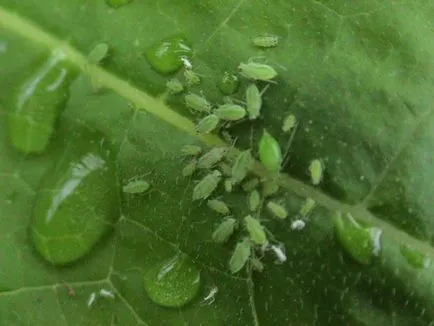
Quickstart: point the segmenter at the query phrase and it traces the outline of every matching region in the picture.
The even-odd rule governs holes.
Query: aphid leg
[[[295,126],[294,126],[289,139],[286,145],[284,153],[284,160],[282,164],[281,169],[282,169],[288,164],[290,159],[289,152],[298,126],[298,123],[296,123]]]

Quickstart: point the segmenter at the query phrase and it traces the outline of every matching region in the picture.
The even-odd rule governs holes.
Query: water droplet
[[[154,69],[161,74],[165,75],[170,74],[176,72],[183,67],[182,57],[191,57],[192,53],[192,49],[185,38],[179,35],[166,38],[154,44],[146,50],[145,55],[148,62],[152,67]]]
[[[338,240],[348,254],[352,256],[354,259],[363,264],[368,264],[372,263],[373,257],[378,256],[381,250],[381,240],[382,230],[376,227],[368,228],[362,227],[349,213],[343,216],[338,212],[333,219],[335,234]]]
[[[109,6],[113,8],[117,8],[123,6],[132,2],[134,0],[105,0],[106,4]]]
[[[236,92],[240,84],[240,82],[239,77],[235,74],[229,71],[225,71],[222,75],[218,82],[218,87],[222,93],[226,95],[230,95]]]
[[[151,300],[157,304],[162,306],[176,308],[181,307],[189,303],[195,298],[199,291],[201,283],[200,272],[190,258],[180,253],[175,256],[162,262],[157,263],[145,272],[144,277],[144,286],[147,293]]]
[[[69,87],[75,76],[76,72],[74,68],[63,53],[59,51],[54,51],[48,59],[36,72],[32,77],[23,84],[18,93],[17,101],[9,116],[9,128],[11,143],[18,149],[25,153],[35,153],[42,152],[47,146],[54,131],[56,122],[68,99],[69,95]]]
[[[86,131],[81,131],[79,135],[75,135],[66,146],[66,150],[52,168],[48,170],[43,178],[35,199],[35,203],[32,214],[31,235],[36,250],[48,261],[56,265],[64,265],[79,259],[91,250],[94,246],[116,221],[119,216],[118,191],[116,169],[113,158],[107,156],[107,149],[101,145],[100,139],[103,137],[99,134]]]
[[[416,268],[427,268],[431,265],[431,260],[424,254],[418,250],[411,247],[411,246],[404,244],[403,243],[400,247],[400,251],[401,253],[405,258],[409,264]]]

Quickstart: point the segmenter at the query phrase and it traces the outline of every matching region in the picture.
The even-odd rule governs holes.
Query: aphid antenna
[[[264,87],[260,92],[260,96],[262,97],[262,96],[270,86],[270,84],[268,84],[265,86]]]
[[[289,139],[285,147],[284,158],[284,160],[281,167],[281,170],[288,164],[290,160],[290,156],[288,155],[297,129],[298,127],[298,123],[296,123],[295,126],[294,126]]]

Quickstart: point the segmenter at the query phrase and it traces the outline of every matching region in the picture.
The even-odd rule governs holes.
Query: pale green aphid
[[[199,74],[190,69],[185,69],[184,72],[184,77],[188,85],[193,86],[199,85],[201,81]]]
[[[182,175],[185,177],[191,176],[196,171],[197,167],[197,161],[195,160],[193,160],[185,166],[182,171]]]
[[[259,184],[260,182],[258,178],[254,178],[242,184],[242,188],[245,192],[249,192],[256,188]]]
[[[262,98],[258,88],[255,83],[250,83],[252,84],[249,84],[246,90],[246,102],[247,110],[249,117],[250,121],[251,120],[257,119],[260,115],[260,113],[262,105]]]
[[[133,181],[130,181],[127,185],[123,186],[123,192],[131,194],[143,193],[147,191],[150,187],[150,185],[147,181],[141,180],[137,180]]]
[[[249,259],[251,255],[251,244],[248,238],[244,238],[241,242],[237,243],[229,262],[229,269],[232,274],[234,274],[238,272],[245,266]]]
[[[207,203],[208,207],[216,212],[224,215],[228,215],[230,212],[230,210],[226,203],[220,200],[214,199],[210,200],[208,200]]]
[[[180,93],[184,90],[184,86],[180,80],[176,78],[172,78],[174,79],[171,79],[166,82],[166,86],[169,91],[174,94],[176,94]]]
[[[283,159],[282,154],[281,148],[277,140],[269,133],[264,129],[262,136],[259,142],[259,157],[261,162],[269,171],[274,173],[278,173],[281,167]]]
[[[293,115],[291,114],[287,116],[284,119],[282,127],[282,131],[286,133],[292,132],[291,131],[295,126],[297,122],[296,117]]]
[[[232,175],[232,167],[228,164],[224,162],[223,162],[219,164],[219,167],[223,175],[229,177]]]
[[[224,182],[224,187],[226,192],[231,193],[233,189],[233,183],[232,179],[226,179]]]
[[[215,147],[203,155],[198,159],[198,168],[203,169],[208,169],[212,167],[216,164],[221,161],[226,154],[229,148],[225,147]]]
[[[248,62],[246,63],[240,63],[238,67],[239,70],[241,74],[250,79],[265,81],[269,81],[276,77],[278,74],[273,67],[270,66],[266,64],[257,63],[253,62]]]
[[[429,267],[430,263],[431,263],[429,258],[424,254],[418,250],[408,245],[402,244],[401,243],[400,250],[401,254],[402,254],[410,265],[416,268],[425,268]]]
[[[181,150],[182,153],[186,155],[196,156],[200,154],[201,154],[202,150],[203,149],[199,146],[195,145],[184,145]]]
[[[248,216],[244,217],[245,226],[249,234],[251,241],[258,245],[266,245],[268,244],[268,240],[265,232],[263,227],[259,221],[251,216],[252,215],[246,215]]]
[[[219,243],[223,243],[227,242],[238,226],[238,222],[236,219],[232,218],[226,218],[215,230],[212,235],[212,238],[214,242]]]
[[[254,161],[252,156],[251,154],[251,150],[249,149],[250,150],[245,150],[240,152],[234,161],[231,172],[233,180],[236,183],[241,182],[247,175]]]
[[[211,131],[215,130],[218,125],[220,121],[220,118],[214,114],[210,114],[199,121],[195,128],[196,132],[203,134],[213,132]]]
[[[266,206],[267,206],[267,209],[275,216],[281,219],[283,219],[287,218],[288,214],[288,213],[285,208],[281,205],[275,202],[271,201],[269,201]]]
[[[299,214],[304,217],[306,216],[315,208],[316,204],[315,200],[314,200],[311,198],[306,198],[306,199],[302,205],[302,206],[300,209]]]
[[[95,45],[91,51],[88,56],[89,61],[94,64],[96,64],[100,63],[103,59],[107,57],[109,51],[109,47],[107,43],[100,43],[96,45]]]
[[[253,40],[253,44],[258,47],[264,48],[268,48],[275,47],[278,45],[279,41],[279,37],[275,35],[262,35],[255,37]]]
[[[184,98],[186,106],[193,110],[197,111],[198,112],[210,113],[212,106],[210,102],[202,96],[199,95],[194,93],[190,93],[184,96]]]
[[[206,199],[214,192],[222,178],[221,173],[220,171],[216,170],[214,170],[203,178],[194,188],[193,191],[193,200]]]
[[[324,166],[321,160],[317,159],[313,159],[315,160],[312,160],[309,166],[309,170],[311,181],[313,185],[318,185],[321,181],[323,176]]]
[[[224,104],[219,106],[212,112],[216,115],[221,119],[227,121],[235,121],[243,119],[246,115],[246,110],[242,106],[235,104]]]
[[[264,197],[268,197],[273,195],[277,193],[279,190],[279,185],[274,181],[270,180],[263,182],[262,192]]]
[[[250,260],[251,265],[253,270],[254,270],[258,272],[263,272],[264,268],[264,266],[262,262],[257,258],[256,257],[252,257]]]
[[[259,208],[261,201],[260,195],[259,191],[255,190],[254,190],[250,192],[248,198],[248,204],[250,211],[254,212]]]

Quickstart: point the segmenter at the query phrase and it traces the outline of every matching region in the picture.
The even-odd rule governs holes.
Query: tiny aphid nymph
[[[315,208],[316,204],[315,200],[314,200],[311,198],[307,198],[302,205],[302,206],[300,209],[299,214],[304,217],[305,217],[310,214],[313,209]]]
[[[249,234],[250,238],[252,242],[258,245],[266,245],[268,244],[268,240],[264,229],[259,220],[254,218],[250,215],[249,215],[244,218],[245,226]]]
[[[232,179],[226,179],[224,182],[224,187],[226,192],[231,193],[233,189],[234,183]]]
[[[103,60],[107,57],[109,51],[109,47],[107,43],[100,43],[96,45],[95,45],[89,54],[88,58],[91,63],[96,64],[100,63]]]
[[[240,63],[238,67],[239,70],[242,75],[249,79],[265,81],[269,81],[276,77],[278,74],[274,68],[269,65],[265,64],[258,63],[252,62],[248,62],[246,63]]]
[[[250,192],[248,198],[248,204],[250,211],[254,212],[259,208],[261,201],[260,195],[259,191],[255,190],[254,190]]]
[[[113,292],[109,290],[103,289],[102,289],[99,291],[99,295],[104,298],[115,299],[115,296]]]
[[[219,243],[223,243],[227,242],[238,226],[238,222],[236,219],[232,218],[226,218],[215,230],[212,235],[212,238],[214,242]]]
[[[194,93],[190,93],[190,94],[185,95],[184,99],[187,107],[195,111],[205,113],[209,113],[211,110],[212,106],[210,102],[202,96],[199,95]]]
[[[246,90],[246,102],[247,110],[249,117],[250,121],[251,120],[257,119],[260,115],[260,113],[262,105],[262,98],[258,88],[254,83],[250,83],[252,84],[249,84]]]
[[[187,85],[192,86],[196,86],[200,84],[201,82],[200,76],[197,73],[190,69],[185,69],[184,72],[184,77],[186,81]]]
[[[283,122],[282,129],[283,132],[288,133],[294,128],[297,122],[296,117],[292,114],[285,117]]]
[[[277,140],[269,133],[264,129],[263,133],[259,142],[259,157],[262,164],[271,172],[276,173],[280,171],[281,165],[283,161],[282,152],[281,148]]]
[[[186,155],[196,156],[200,154],[201,154],[202,150],[203,149],[199,146],[195,145],[184,145],[181,150],[182,153]]]
[[[219,164],[219,167],[221,171],[224,176],[229,177],[232,175],[232,167],[228,164],[224,162],[223,162]]]
[[[230,259],[229,264],[229,269],[232,274],[234,274],[238,272],[245,266],[249,259],[251,255],[251,246],[250,242],[248,238],[244,238],[242,241],[237,244]]]
[[[267,206],[267,209],[275,216],[281,219],[283,219],[287,218],[288,214],[285,208],[281,205],[275,202],[271,201],[269,201],[266,206]]]
[[[203,155],[198,159],[198,168],[203,169],[207,169],[211,168],[216,164],[220,162],[228,152],[228,148],[226,147],[215,147]]]
[[[184,87],[182,83],[176,78],[174,78],[167,81],[166,84],[167,89],[172,93],[175,94],[181,93],[184,89]]]
[[[221,177],[221,172],[217,170],[214,170],[203,178],[194,188],[193,191],[193,201],[202,199],[206,199],[214,192],[221,180],[222,176]]]
[[[318,185],[321,181],[323,177],[324,167],[324,165],[322,161],[318,159],[313,159],[315,160],[312,160],[309,166],[309,172],[312,184],[314,185]]]
[[[270,180],[263,182],[262,190],[263,196],[266,197],[272,196],[278,192],[279,190],[279,186],[276,181]]]
[[[219,106],[212,112],[221,119],[227,121],[235,121],[243,119],[246,115],[246,110],[242,106],[235,104],[224,104]]]
[[[193,175],[197,168],[197,161],[194,159],[190,162],[183,168],[182,173],[183,176],[186,177]]]
[[[231,173],[232,175],[233,181],[236,183],[241,182],[247,175],[254,162],[254,160],[250,150],[244,150],[239,153],[235,159],[233,164]]]
[[[260,181],[258,178],[254,178],[250,180],[245,182],[242,184],[242,188],[245,192],[249,192],[255,189],[259,185]]]
[[[150,187],[150,185],[147,181],[141,180],[134,180],[136,181],[131,181],[122,188],[124,193],[134,194],[143,193],[147,191]]]
[[[262,48],[268,48],[275,47],[278,45],[279,41],[279,37],[275,35],[262,35],[255,37],[252,41],[254,46]]]
[[[230,212],[230,210],[226,203],[220,200],[214,199],[210,200],[208,200],[207,203],[208,207],[216,212],[224,215],[228,215]]]
[[[198,122],[195,128],[196,132],[202,134],[210,133],[211,132],[216,129],[220,121],[219,117],[214,114],[210,114],[205,117]]]

